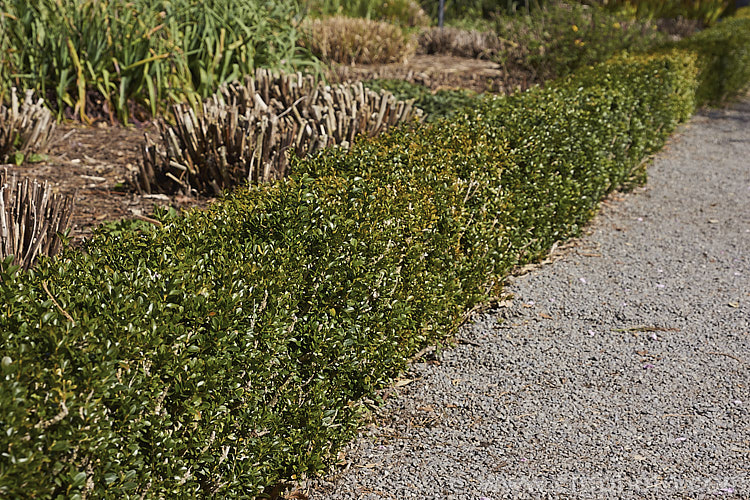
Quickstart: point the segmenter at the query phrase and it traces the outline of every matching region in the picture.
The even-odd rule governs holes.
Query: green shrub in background
[[[702,76],[697,92],[697,97],[699,104],[717,104],[747,88],[750,77],[750,18],[737,17],[724,19],[713,28],[698,33],[692,37],[680,41],[671,46],[697,53]]]
[[[598,0],[599,3],[611,9],[623,12],[638,18],[652,19],[682,17],[698,20],[709,26],[717,21],[721,16],[732,13],[735,2],[734,0]]]
[[[452,116],[471,106],[475,105],[477,101],[477,94],[473,91],[461,89],[442,89],[433,93],[430,89],[422,85],[410,83],[403,80],[385,79],[376,79],[363,82],[366,87],[375,91],[386,90],[394,94],[397,99],[402,100],[415,99],[415,105],[426,113],[426,120],[431,121]]]
[[[505,98],[487,98],[463,120],[406,128],[355,145],[349,152],[333,151],[297,162],[295,178],[234,193],[206,210],[175,219],[159,213],[162,227],[124,221],[96,234],[83,253],[70,252],[21,275],[4,263],[0,270],[0,491],[2,497],[67,498],[123,496],[158,498],[205,496],[250,497],[281,480],[321,470],[338,446],[355,432],[361,397],[386,384],[420,346],[446,338],[469,307],[493,292],[511,267],[540,257],[555,240],[577,233],[606,193],[637,175],[644,157],[659,148],[675,125],[689,116],[711,63],[699,59],[717,54],[678,49],[651,55],[622,55],[547,86]],[[748,35],[750,20],[739,24],[721,23],[710,31],[731,39]]]
[[[488,20],[500,15],[527,14],[533,10],[547,4],[550,0],[445,0],[444,14],[446,22],[450,24],[464,20],[475,19],[484,19]],[[434,21],[438,19],[439,2],[435,0],[420,0],[422,7]]]
[[[639,19],[652,19],[681,17],[699,20],[707,25],[711,25],[721,17],[733,13],[735,0],[566,0],[566,3],[573,5],[600,5],[611,11]],[[445,0],[445,14],[446,22],[453,24],[479,19],[489,20],[504,15],[529,14],[538,9],[560,2],[555,0]],[[421,0],[422,6],[432,19],[437,19],[439,2],[435,0]]]
[[[500,39],[506,41],[512,48],[498,53],[497,60],[512,72],[517,68],[534,75],[535,81],[541,82],[569,74],[580,67],[600,62],[622,50],[643,51],[662,43],[667,37],[657,31],[656,27],[647,23],[631,20],[625,16],[611,13],[599,7],[558,1],[550,2],[542,8],[533,10],[530,15],[496,18],[496,30]]]
[[[171,103],[208,96],[222,83],[253,73],[256,67],[288,67],[310,63],[314,58],[303,53],[296,45],[298,35],[295,18],[299,8],[294,0],[273,1],[267,0],[181,0],[166,2],[139,0],[128,2],[116,0],[0,0],[0,100],[7,96],[10,87],[33,89],[56,105],[59,115],[67,106],[84,122],[91,109],[90,90],[101,95],[106,103],[105,111],[126,122],[130,118],[133,103],[143,107],[152,114],[166,110]]]

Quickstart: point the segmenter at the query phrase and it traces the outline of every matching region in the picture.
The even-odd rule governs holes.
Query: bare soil
[[[380,78],[398,79],[424,85],[434,91],[445,89],[469,89],[477,92],[504,93],[527,88],[531,85],[531,77],[516,70],[507,73],[499,64],[488,60],[458,57],[450,55],[414,55],[407,62],[376,65],[359,65],[337,66],[331,72],[329,78],[334,81],[361,80]]]
[[[50,182],[55,192],[75,195],[75,210],[72,220],[71,237],[74,245],[79,244],[102,222],[146,216],[152,213],[155,205],[182,209],[207,206],[213,199],[195,199],[182,196],[150,195],[138,195],[133,180],[141,161],[141,150],[145,134],[156,136],[155,127],[147,122],[128,127],[110,125],[110,121],[104,118],[89,128],[76,123],[66,123],[58,126],[54,143],[50,148],[47,161],[20,166],[2,165],[21,178],[33,178]],[[508,79],[497,64],[489,61],[440,55],[417,55],[405,63],[373,66],[349,66],[336,68],[330,80],[339,81],[350,79],[387,78],[402,79],[425,85],[434,90],[449,88],[466,88],[481,92],[499,93],[527,86],[526,78],[516,75],[514,80]]]
[[[20,166],[4,165],[10,173],[22,178],[33,178],[51,183],[54,192],[74,195],[75,208],[72,219],[71,236],[73,245],[80,244],[93,230],[103,222],[143,216],[152,213],[155,205],[170,206],[180,209],[192,206],[204,206],[212,200],[160,195],[142,196],[137,193],[132,181],[137,170],[141,155],[140,149],[146,128],[111,126],[101,122],[96,126],[89,127],[68,123],[57,126],[55,141],[50,148],[47,161]]]

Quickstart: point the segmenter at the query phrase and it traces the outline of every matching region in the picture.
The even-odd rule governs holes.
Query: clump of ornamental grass
[[[385,21],[405,27],[425,27],[430,25],[430,18],[417,1],[413,0],[302,0],[301,5],[311,17],[324,18],[338,15],[355,18],[364,18],[379,21]]]
[[[303,26],[305,34],[300,43],[323,61],[345,64],[370,64],[402,62],[415,52],[416,46],[411,37],[398,26],[385,22],[339,16],[329,18],[308,20]]]
[[[290,68],[311,62],[314,58],[297,47],[299,6],[295,0],[173,0],[165,3],[148,0],[117,1],[111,0],[3,0],[0,5],[0,98],[13,86],[34,90],[40,95],[50,96],[50,102],[60,118],[67,115],[88,123],[96,113],[126,122],[133,118],[133,109],[143,109],[155,115],[169,108],[171,104],[188,100],[195,102],[210,95],[222,84],[252,73],[257,67]],[[97,106],[91,96],[100,96],[103,104]]]

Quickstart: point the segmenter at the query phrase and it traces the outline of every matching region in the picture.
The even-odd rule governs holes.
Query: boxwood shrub
[[[684,39],[676,44],[677,48],[697,53],[701,74],[697,94],[698,104],[717,104],[737,94],[747,87],[750,76],[750,17],[737,17],[723,20],[714,28],[701,31],[692,37]]]
[[[577,233],[605,194],[637,176],[644,158],[658,149],[675,126],[692,114],[697,98],[710,102],[726,94],[726,87],[707,84],[719,54],[684,47],[645,56],[625,54],[542,88],[509,97],[484,99],[460,118],[401,129],[354,145],[349,152],[333,151],[295,162],[296,175],[289,179],[236,192],[207,209],[179,217],[158,213],[163,226],[124,221],[96,234],[81,253],[71,251],[20,274],[7,260],[0,267],[0,496],[44,498],[123,497],[165,498],[217,495],[229,498],[252,498],[281,481],[324,469],[335,450],[355,433],[363,397],[388,383],[418,348],[448,337],[469,307],[496,292],[511,267],[540,257],[554,241]],[[702,37],[745,37],[750,25],[725,21]],[[744,69],[727,67],[727,79],[739,82]]]

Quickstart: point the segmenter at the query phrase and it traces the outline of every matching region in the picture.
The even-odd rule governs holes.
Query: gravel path
[[[569,498],[750,498],[750,99],[726,109],[698,113],[652,163],[648,186],[608,202],[586,235],[552,263],[513,279],[507,290],[515,297],[460,330],[458,347],[415,365],[407,376],[415,381],[397,389],[399,396],[390,399],[375,422],[346,451],[347,468],[310,486],[310,499],[434,498],[438,499]]]

